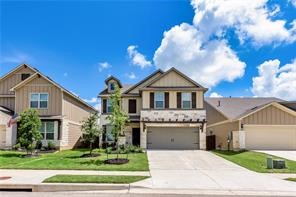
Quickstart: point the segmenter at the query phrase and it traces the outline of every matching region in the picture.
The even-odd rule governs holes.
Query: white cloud
[[[99,71],[101,72],[105,69],[111,68],[113,66],[107,62],[100,62],[99,65]]]
[[[101,109],[101,103],[96,103],[94,106],[94,108],[98,110],[100,113]]]
[[[16,64],[27,63],[32,61],[32,58],[26,54],[25,53],[17,52],[10,55],[6,56],[1,56],[0,61],[2,63],[11,63]]]
[[[146,59],[146,57],[137,50],[138,46],[133,45],[129,45],[131,46],[128,46],[127,51],[128,54],[130,59],[131,59],[131,63],[134,65],[139,66],[142,68],[144,68],[152,65],[151,62]]]
[[[290,0],[291,4],[296,8],[296,0]]]
[[[85,102],[90,103],[96,103],[100,100],[96,97],[92,97],[91,99],[83,99]]]
[[[296,59],[289,64],[280,67],[280,61],[277,59],[273,60],[266,61],[258,66],[258,73],[259,75],[253,78],[253,84],[251,89],[252,93],[256,96],[263,97],[277,97],[288,100],[296,100],[296,92],[295,94],[296,86]]]
[[[216,92],[212,92],[209,97],[219,98],[224,97]]]
[[[277,5],[273,6],[272,9],[268,9],[267,2],[269,0],[247,0],[249,1],[241,0],[242,1],[234,0],[192,0],[191,3],[195,10],[195,16],[193,22],[197,29],[201,32],[202,36],[206,39],[214,35],[219,37],[223,37],[228,29],[234,29],[234,30],[242,43],[246,40],[251,39],[255,45],[262,46],[260,45],[285,42],[290,43],[296,40],[296,31],[291,27],[290,29],[285,26],[288,21],[281,19],[272,19],[273,16],[280,11],[280,7]]]
[[[214,40],[207,42],[203,41],[198,30],[193,26],[186,23],[181,23],[183,24],[175,26],[168,31],[164,33],[164,37],[159,47],[154,54],[154,62],[156,66],[166,70],[173,66],[180,70],[196,81],[207,87],[212,87],[223,81],[227,81],[231,82],[244,75],[245,63],[239,60],[236,54],[228,45],[227,40]]]
[[[132,72],[128,74],[127,73],[127,77],[130,79],[136,79],[137,78],[135,74]]]

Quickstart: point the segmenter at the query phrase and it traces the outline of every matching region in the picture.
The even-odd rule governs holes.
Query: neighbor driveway
[[[243,190],[266,191],[287,191],[296,192],[296,183],[286,181],[266,175],[250,171],[224,159],[217,156],[210,152],[200,150],[194,151],[170,151],[156,150],[150,151],[149,149],[148,156],[151,176],[152,176],[150,184],[151,188],[184,189],[198,189],[209,190],[213,189],[218,190]]]
[[[272,155],[283,158],[290,160],[292,160],[296,161],[296,149],[295,151],[293,150],[255,150],[253,151],[260,152],[267,154]]]

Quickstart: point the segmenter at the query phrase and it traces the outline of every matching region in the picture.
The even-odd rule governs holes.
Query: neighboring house
[[[121,88],[122,97],[121,106],[128,114],[130,118],[130,122],[126,126],[123,131],[124,136],[123,141],[128,144],[139,145],[143,148],[148,149],[206,149],[206,112],[204,106],[204,93],[208,90],[174,68],[172,68],[165,72],[158,70],[147,77],[135,85],[129,86],[122,85],[119,79],[111,76],[105,80],[106,85],[106,89],[102,91],[99,95],[102,101],[102,107],[101,124],[105,132],[103,139],[106,142],[112,142],[113,140],[111,133],[112,127],[106,118],[110,113],[112,109],[109,99],[110,94],[114,93],[115,83]]]
[[[49,140],[53,141],[59,149],[69,149],[75,147],[79,141],[81,134],[81,121],[89,116],[89,114],[96,111],[93,107],[86,103],[69,91],[59,85],[48,77],[39,72],[37,69],[33,68],[26,64],[22,64],[7,74],[0,78],[0,148],[10,147],[16,143],[17,131],[17,125],[15,121],[21,112],[28,108],[33,108],[38,110],[42,125],[41,131],[43,136],[43,145],[46,145]]]
[[[210,136],[215,135],[216,143],[216,148],[228,149],[228,144],[227,140],[229,140],[229,149],[257,149],[296,150],[296,102],[288,102],[275,98],[205,98],[205,105],[207,113],[207,135]]]

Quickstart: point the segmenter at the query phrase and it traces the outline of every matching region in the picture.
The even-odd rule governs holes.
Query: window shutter
[[[192,97],[191,95],[192,103],[192,108],[195,109],[196,107],[196,92],[192,92]]]
[[[153,109],[154,107],[154,92],[150,92],[150,108]]]
[[[104,114],[105,113],[107,112],[107,100],[105,99],[101,100],[103,101],[103,110],[102,108]]]
[[[169,108],[169,92],[165,92],[165,108]]]
[[[181,92],[177,92],[177,108],[181,108]]]

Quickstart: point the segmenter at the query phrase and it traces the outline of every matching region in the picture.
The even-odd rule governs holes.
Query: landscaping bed
[[[240,152],[232,151],[221,151],[215,150],[217,151],[212,151],[212,152],[221,157],[232,162],[237,164],[250,170],[262,173],[296,173],[296,161],[293,161],[285,159],[287,168],[281,169],[267,169],[266,162],[267,157],[271,157],[275,159],[283,159],[281,158],[262,153],[251,151],[238,151]]]
[[[43,183],[103,183],[122,184],[127,184],[143,180],[150,177],[146,176],[121,176],[101,175],[55,175],[55,176],[48,178],[43,181]]]
[[[57,170],[95,170],[118,171],[149,171],[148,162],[146,153],[132,153],[128,154],[128,158],[129,162],[125,164],[119,165],[106,164],[107,156],[104,150],[99,150],[97,149],[92,152],[100,155],[97,157],[80,157],[90,152],[86,149],[76,149],[74,150],[70,150],[60,151],[53,153],[46,153],[34,158],[26,157],[22,157],[27,153],[15,151],[0,151],[0,168],[5,169],[41,169],[48,170],[46,169]],[[116,158],[116,154],[108,154],[108,159],[112,159]],[[125,158],[127,155],[120,155]]]
[[[296,182],[296,178],[288,178],[284,180]]]

